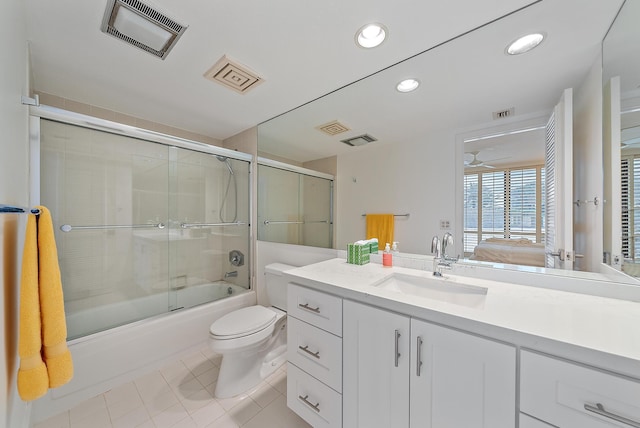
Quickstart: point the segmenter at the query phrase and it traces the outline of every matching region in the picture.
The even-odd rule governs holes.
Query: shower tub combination
[[[62,277],[69,345],[74,359],[75,377],[69,384],[55,390],[34,404],[32,420],[36,422],[57,413],[205,344],[208,338],[208,327],[217,318],[235,309],[256,303],[256,296],[250,285],[250,169],[253,156],[208,145],[180,139],[48,107],[38,107],[31,111],[32,160],[33,182],[40,186],[32,191],[34,202],[47,206],[52,213]]]

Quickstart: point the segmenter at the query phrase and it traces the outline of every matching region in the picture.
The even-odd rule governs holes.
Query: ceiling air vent
[[[101,27],[101,31],[147,52],[159,58],[164,59],[188,27],[180,24],[173,19],[137,0],[108,0]]]
[[[316,129],[329,135],[333,136],[350,130],[348,127],[342,124],[336,120],[316,127]]]
[[[511,107],[511,108],[500,111],[493,112],[493,118],[494,120],[507,118],[513,116],[515,112],[515,111],[514,107]]]
[[[361,146],[378,140],[368,134],[364,134],[362,135],[340,141],[348,145],[353,146]]]
[[[237,92],[244,94],[264,81],[255,73],[246,67],[238,63],[233,61],[225,55],[205,73],[203,77],[220,84]]]

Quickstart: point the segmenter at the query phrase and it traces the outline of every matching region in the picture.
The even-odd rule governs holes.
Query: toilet
[[[265,286],[271,307],[256,305],[239,309],[225,315],[213,322],[210,328],[210,349],[222,355],[222,362],[214,394],[218,398],[229,398],[251,389],[276,370],[286,361],[286,326],[287,282],[282,273],[295,267],[287,264],[275,263],[265,266]]]

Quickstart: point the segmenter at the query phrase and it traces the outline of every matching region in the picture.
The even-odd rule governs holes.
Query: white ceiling
[[[107,0],[25,0],[34,89],[217,138],[224,139],[277,115],[528,4],[532,0],[328,0],[318,1],[284,0],[249,0],[239,3],[210,0],[156,0],[146,3],[158,7],[168,15],[189,27],[164,61],[102,33],[100,27]],[[202,75],[224,54],[258,73],[266,81],[243,96],[206,80]],[[385,23],[390,37],[379,48],[367,50],[357,47],[354,42],[354,32],[363,25],[375,21]]]

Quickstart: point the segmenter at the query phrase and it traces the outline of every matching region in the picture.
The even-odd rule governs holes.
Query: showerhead
[[[229,161],[228,162],[228,157],[219,155],[216,155],[217,160],[218,160],[225,163],[228,169],[230,174],[233,175],[234,173]]]

